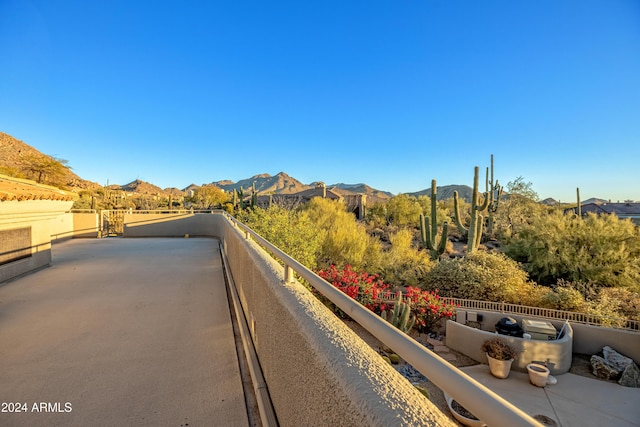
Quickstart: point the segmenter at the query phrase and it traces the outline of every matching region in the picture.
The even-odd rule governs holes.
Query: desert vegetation
[[[468,227],[448,227],[444,249],[437,257],[424,243],[424,232],[420,230],[421,219],[435,217],[437,233],[443,233],[443,223],[456,223],[454,200],[432,200],[429,196],[396,195],[386,203],[370,207],[364,220],[359,221],[339,202],[319,198],[293,209],[274,206],[268,209],[246,208],[237,211],[237,217],[263,236],[335,285],[378,312],[384,310],[384,303],[398,291],[421,296],[412,304],[423,309],[425,313],[411,312],[416,319],[428,312],[437,319],[446,318],[450,308],[437,303],[440,296],[496,301],[640,320],[640,230],[632,222],[612,216],[590,215],[579,217],[539,203],[530,183],[520,178],[507,184],[498,208],[491,213],[492,226],[487,228],[488,212],[477,218],[484,225],[474,251],[468,251]],[[457,201],[458,222],[469,225],[474,204]],[[416,322],[433,327],[438,321]]]

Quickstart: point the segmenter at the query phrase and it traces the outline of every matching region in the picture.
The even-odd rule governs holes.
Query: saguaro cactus
[[[579,188],[580,187],[576,188],[577,200],[577,204],[576,213],[578,218],[582,218],[581,201],[580,196],[580,192]]]
[[[436,180],[433,178],[431,189],[431,219],[427,218],[422,214],[420,214],[420,221],[421,241],[425,248],[429,249],[430,253],[432,259],[437,259],[444,251],[446,247],[448,228],[448,221],[443,223],[442,231],[439,242],[436,245],[437,237],[437,203],[436,198],[437,194],[436,185]]]
[[[492,153],[491,158],[490,170],[491,176],[489,181],[489,169],[487,169],[486,186],[486,190],[489,196],[489,200],[487,209],[488,213],[487,218],[487,233],[489,236],[493,236],[494,215],[498,209],[500,200],[503,192],[503,188],[498,181],[494,181],[494,157]]]
[[[398,299],[395,304],[393,310],[389,312],[385,310],[382,311],[381,316],[383,319],[390,323],[403,332],[406,333],[410,331],[415,323],[416,318],[411,312],[410,304],[403,301],[402,293],[398,291]]]
[[[481,240],[484,217],[482,213],[488,206],[490,198],[488,192],[484,192],[482,204],[478,202],[478,184],[479,168],[477,165],[474,170],[474,181],[471,206],[471,218],[469,226],[466,227],[462,224],[461,217],[459,210],[458,195],[457,190],[454,194],[454,211],[456,224],[461,233],[466,233],[468,237],[467,249],[467,253],[473,253],[478,247]]]
[[[240,210],[244,210],[244,189],[241,187],[237,190],[239,207]]]
[[[252,185],[252,191],[250,205],[252,209],[256,207],[257,205],[257,195],[255,186],[255,182],[253,182]]]

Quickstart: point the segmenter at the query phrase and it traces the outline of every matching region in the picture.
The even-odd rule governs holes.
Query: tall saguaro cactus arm
[[[479,168],[477,165],[474,170],[474,183],[472,195],[472,200],[470,210],[471,218],[469,226],[465,227],[461,219],[458,200],[458,193],[454,191],[454,212],[456,224],[460,231],[468,235],[467,253],[470,253],[476,250],[479,245],[481,240],[484,217],[481,213],[487,209],[489,202],[489,196],[488,192],[484,192],[482,204],[478,202],[478,194]]]
[[[250,205],[252,209],[256,207],[257,205],[257,195],[255,185],[255,180],[252,184],[252,189]]]
[[[489,180],[489,169],[487,169],[486,186],[486,190],[489,196],[489,200],[487,209],[488,213],[487,220],[487,233],[489,236],[493,236],[494,215],[497,212],[501,198],[502,198],[503,188],[496,179],[494,182],[494,157],[492,153],[491,158],[490,171],[491,175]]]
[[[432,179],[431,198],[431,219],[427,218],[422,214],[420,214],[420,220],[421,240],[425,248],[429,249],[431,257],[434,259],[438,258],[444,251],[446,247],[448,228],[448,222],[444,222],[439,242],[436,245],[437,237],[437,203],[436,198],[437,194],[436,185],[436,180]]]
[[[579,187],[576,188],[577,202],[576,213],[578,218],[582,218],[582,210],[581,205],[580,192]]]

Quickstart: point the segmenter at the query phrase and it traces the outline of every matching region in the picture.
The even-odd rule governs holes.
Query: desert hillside
[[[77,175],[66,165],[66,161],[44,154],[26,143],[0,131],[0,173],[13,177],[33,180],[37,182],[71,190],[96,188],[98,184],[83,179]]]

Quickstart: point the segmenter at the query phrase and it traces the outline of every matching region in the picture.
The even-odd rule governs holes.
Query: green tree
[[[67,160],[45,155],[37,155],[28,155],[23,158],[22,168],[28,176],[40,183],[50,184],[57,186],[63,186],[67,183],[64,182],[64,176],[70,168],[67,164]]]
[[[230,200],[230,196],[217,186],[209,185],[207,186],[203,186],[195,190],[193,196],[188,199],[196,209],[208,209],[219,208]]]
[[[508,196],[503,198],[500,203],[500,208],[495,212],[494,229],[498,238],[505,244],[524,227],[530,224],[532,219],[546,212],[546,207],[539,203],[537,193],[533,190],[531,182],[525,182],[523,177],[519,177],[507,184],[507,190]]]
[[[415,197],[404,194],[401,194],[390,199],[386,204],[387,223],[400,227],[410,227],[415,228],[419,222],[419,216],[423,211],[422,207]]]

